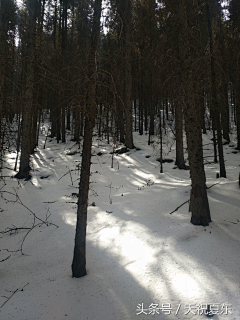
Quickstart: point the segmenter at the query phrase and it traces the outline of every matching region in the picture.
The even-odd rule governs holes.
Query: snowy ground
[[[114,156],[113,167],[111,169],[111,150],[105,141],[95,140],[93,148],[91,186],[89,202],[87,242],[87,267],[88,275],[79,279],[71,278],[71,266],[75,233],[77,202],[80,156],[78,147],[72,142],[65,144],[57,144],[55,139],[48,139],[46,149],[43,151],[44,135],[41,136],[39,148],[33,158],[32,181],[18,181],[12,178],[16,153],[7,156],[7,169],[2,170],[6,185],[1,184],[2,196],[9,200],[16,200],[15,193],[20,198],[13,202],[0,199],[0,232],[9,227],[30,227],[34,220],[29,208],[42,220],[51,213],[48,220],[59,227],[53,225],[36,227],[27,236],[23,244],[23,252],[12,253],[5,250],[13,251],[18,249],[28,230],[21,230],[16,234],[0,234],[0,261],[11,255],[9,259],[0,263],[0,320],[35,320],[63,320],[98,320],[159,319],[163,320],[180,319],[203,319],[207,317],[201,314],[207,303],[213,306],[216,314],[212,319],[240,319],[240,281],[239,260],[240,236],[239,232],[240,218],[240,191],[237,180],[240,169],[240,153],[234,154],[235,148],[224,145],[227,174],[227,179],[216,179],[216,174],[219,170],[218,164],[206,163],[207,187],[219,182],[208,191],[212,221],[209,227],[194,226],[190,224],[190,216],[187,203],[177,211],[170,215],[171,211],[189,199],[190,186],[189,171],[174,169],[174,163],[164,163],[164,174],[159,174],[159,164],[156,160],[159,147],[157,137],[151,146],[146,145],[148,137],[134,134],[134,145],[142,150],[133,150],[125,154]],[[210,137],[204,136],[205,156],[213,155]],[[175,145],[168,144],[165,148],[167,158],[175,158]],[[207,157],[208,162],[212,162],[212,157]],[[74,151],[79,153],[68,155]],[[96,155],[101,151],[103,155]]]

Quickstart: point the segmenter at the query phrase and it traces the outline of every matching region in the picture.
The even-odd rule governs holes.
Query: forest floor
[[[45,134],[43,130],[40,136],[39,146],[32,158],[32,181],[18,181],[12,178],[16,152],[7,154],[2,174],[0,208],[0,231],[8,233],[0,233],[0,260],[8,259],[0,263],[0,320],[64,320],[110,320],[159,319],[163,320],[180,319],[204,319],[206,306],[210,304],[215,314],[213,319],[240,320],[240,189],[238,183],[238,176],[240,169],[240,152],[236,152],[233,145],[224,145],[227,179],[215,179],[220,166],[213,163],[213,148],[210,134],[204,136],[204,153],[206,161],[205,167],[208,192],[212,221],[208,227],[195,226],[190,223],[190,216],[187,203],[170,215],[176,208],[188,200],[190,195],[190,182],[189,171],[175,169],[174,162],[163,164],[164,173],[159,173],[159,138],[153,137],[154,143],[147,145],[148,136],[134,133],[134,145],[142,150],[134,149],[124,154],[114,155],[112,169],[112,146],[107,145],[106,140],[99,140],[95,137],[93,147],[87,233],[87,276],[77,279],[71,277],[71,266],[73,253],[76,219],[80,160],[80,150],[75,143],[57,144],[55,139],[48,139],[44,150]],[[169,138],[164,137],[164,158],[175,159],[175,143]],[[7,228],[32,228],[11,231]]]

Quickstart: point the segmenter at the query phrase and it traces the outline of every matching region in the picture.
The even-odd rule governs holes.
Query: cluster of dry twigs
[[[26,230],[27,231],[23,237],[20,242],[19,248],[15,250],[4,249],[0,250],[1,251],[5,251],[9,253],[12,253],[21,252],[22,255],[24,255],[23,248],[24,243],[27,237],[36,227],[47,226],[54,226],[58,228],[58,227],[55,223],[49,222],[49,218],[51,214],[49,210],[47,211],[45,219],[42,219],[36,215],[33,211],[24,204],[20,198],[16,190],[17,189],[14,189],[14,193],[9,191],[0,190],[0,197],[7,202],[17,203],[24,207],[32,216],[34,218],[29,227],[23,226],[18,227],[14,225],[10,226],[12,227],[7,227],[4,231],[0,231],[0,234],[7,234],[11,235],[16,234],[20,231],[22,230]],[[7,257],[0,261],[1,262],[8,260],[11,256],[11,254],[7,256]],[[14,199],[10,200],[6,197],[9,195],[14,197]]]

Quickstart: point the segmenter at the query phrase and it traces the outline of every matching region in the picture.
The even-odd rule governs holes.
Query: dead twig
[[[4,234],[10,232],[10,233],[14,231],[14,233],[17,233],[18,230],[28,230],[27,232],[22,239],[20,243],[20,245],[19,249],[11,251],[7,249],[1,249],[9,252],[15,252],[15,253],[20,251],[22,255],[25,255],[23,251],[23,247],[25,240],[31,231],[37,227],[41,227],[43,225],[49,226],[52,225],[56,226],[58,229],[58,226],[52,223],[49,223],[48,220],[49,216],[50,218],[50,213],[48,216],[46,213],[46,217],[45,221],[35,224],[35,223],[31,226],[33,227],[22,227],[8,228],[4,231],[0,232],[0,233]]]
[[[26,284],[26,285],[21,288],[23,289],[19,289],[19,288],[14,291],[7,299],[0,307],[1,308],[9,301],[16,292],[23,291],[23,290],[29,283]]]
[[[71,180],[73,180],[72,179],[71,172],[76,171],[78,171],[78,169],[74,169],[70,170],[57,180],[59,181],[68,174],[70,174]],[[71,182],[74,183],[72,181]]]
[[[7,260],[12,256],[10,254],[8,257],[2,260],[0,260],[0,262],[3,262]],[[0,251],[1,251],[1,250],[0,249]]]
[[[8,252],[18,252],[20,251],[22,255],[24,255],[23,250],[24,241],[31,231],[37,227],[41,227],[42,225],[49,226],[53,225],[58,228],[58,226],[57,225],[53,223],[48,221],[49,218],[51,214],[49,210],[49,208],[46,214],[45,220],[44,220],[40,218],[30,209],[22,202],[15,189],[14,188],[15,194],[11,192],[7,191],[4,191],[0,190],[0,194],[3,199],[8,202],[16,203],[20,204],[30,212],[33,217],[33,221],[31,226],[29,227],[21,226],[23,227],[17,227],[15,226],[6,228],[4,231],[0,232],[1,233],[3,234],[10,233],[10,235],[14,233],[16,234],[19,230],[28,230],[20,242],[20,246],[19,249],[12,251],[7,250],[9,249],[2,249],[7,251]],[[7,194],[12,195],[16,198],[12,200],[10,200],[3,196],[3,194]],[[40,222],[36,223],[37,219]]]
[[[28,230],[33,228],[29,227],[15,227],[14,225],[14,228],[9,228],[9,227],[5,229],[5,231],[0,232],[1,233],[3,234],[10,233],[11,236],[13,233],[17,233],[18,230]]]
[[[229,220],[225,220],[223,221],[228,222],[234,224],[239,224],[237,222],[227,221]]]
[[[184,204],[189,203],[190,199],[186,201],[182,204],[176,208],[176,209],[169,213],[170,214],[174,213],[175,212],[184,205]]]
[[[57,227],[59,227],[58,226],[52,223],[48,222],[48,221],[46,218],[45,221],[40,218],[30,209],[25,205],[24,204],[21,200],[16,191],[15,189],[15,194],[11,192],[7,191],[0,191],[0,193],[3,199],[8,202],[18,203],[22,205],[25,208],[33,215],[34,219],[33,226],[35,225],[35,221],[38,220],[43,224],[47,225],[45,226],[53,225]],[[3,194],[4,193],[9,194],[14,196],[17,198],[14,200],[10,200],[4,197]],[[49,214],[48,218],[50,216]]]
[[[216,183],[208,187],[205,188],[208,189],[209,189],[218,184],[220,184],[220,182],[219,182],[217,183]]]

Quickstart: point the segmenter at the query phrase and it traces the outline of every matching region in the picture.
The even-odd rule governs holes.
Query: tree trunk
[[[81,277],[87,274],[86,269],[86,238],[87,216],[88,197],[90,173],[91,157],[91,151],[94,122],[96,111],[95,101],[96,95],[96,83],[97,79],[96,62],[96,54],[100,30],[100,26],[101,8],[102,0],[95,0],[94,7],[94,12],[92,29],[91,40],[91,46],[87,63],[89,67],[88,72],[89,78],[86,106],[87,113],[85,117],[84,140],[83,144],[82,161],[79,189],[79,194],[77,216],[77,220],[75,240],[74,253],[72,265],[72,277]]]
[[[122,4],[121,4],[123,12],[123,24],[124,46],[124,73],[125,87],[124,102],[126,121],[125,146],[130,149],[134,147],[133,143],[132,126],[132,78],[131,45],[130,46],[131,38],[132,16],[132,11],[131,0],[122,0]]]
[[[193,31],[195,27],[196,19],[193,18],[197,15],[195,6],[191,0],[182,0],[179,4],[180,22],[181,26],[179,36],[179,52],[181,63],[181,79],[183,92],[182,93],[184,110],[185,126],[187,139],[188,155],[190,169],[190,173],[192,185],[190,200],[189,210],[192,214],[191,219],[191,223],[195,225],[200,225],[207,226],[211,221],[210,212],[205,182],[205,175],[203,161],[202,136],[201,129],[201,108],[199,105],[199,101],[196,97],[199,89],[197,84],[199,80],[195,62],[196,54],[191,44],[195,40]]]
[[[240,150],[240,79],[238,79],[238,88],[236,88],[236,96],[237,94],[236,101],[236,114],[237,130],[237,150]]]
[[[66,135],[65,120],[65,108],[66,107],[62,106],[61,111],[61,127],[62,131],[61,129],[62,133],[62,143],[65,143],[66,141]]]
[[[184,169],[186,168],[184,160],[183,145],[183,120],[182,111],[183,111],[180,103],[177,102],[175,105],[175,119],[176,139],[176,157],[175,166],[176,164],[179,169]]]
[[[86,237],[87,215],[88,198],[90,174],[91,154],[92,138],[94,122],[94,115],[90,112],[85,118],[84,136],[82,156],[81,172],[79,188],[79,194],[77,216],[77,222],[75,239],[74,254],[72,265],[72,277],[81,277],[87,274],[86,269]]]
[[[3,36],[3,30],[0,30],[0,46],[2,47],[1,50],[2,51],[0,54],[0,144],[1,142],[1,136],[2,132],[1,128],[2,120],[2,115],[4,96],[4,88],[5,70],[5,52],[4,48],[6,44],[5,43],[4,44],[5,40]],[[2,22],[0,19],[0,23]],[[1,6],[0,8],[1,10]],[[1,11],[0,14],[1,15]],[[1,25],[0,27],[2,27]],[[0,17],[1,19],[1,16]]]
[[[188,151],[188,155],[190,167],[190,173],[192,185],[191,195],[190,200],[189,210],[192,214],[191,219],[191,223],[195,225],[200,225],[207,226],[211,220],[207,194],[206,190],[205,179],[205,174],[204,170],[203,159],[202,138],[201,127],[197,110],[198,106],[196,106],[193,100],[188,99],[191,105],[187,103],[185,109],[185,124],[186,130]],[[191,95],[191,92],[188,93]]]
[[[25,99],[23,107],[22,122],[22,137],[21,150],[20,165],[19,172],[15,176],[16,178],[21,179],[30,179],[30,161],[31,143],[32,121],[32,115],[33,111],[32,109],[33,101],[34,79],[34,69],[35,47],[36,23],[36,19],[37,1],[31,1],[28,8],[29,12],[29,16],[28,23],[29,21],[28,32],[27,46],[28,57],[28,61],[26,67],[26,80]]]
[[[137,129],[137,103],[135,98],[134,100],[134,130],[136,133]]]
[[[71,115],[70,107],[68,104],[67,111],[67,118],[66,129],[69,130],[71,129],[70,123]]]
[[[124,135],[124,121],[123,108],[122,101],[118,99],[117,104],[117,122],[120,135],[119,140],[122,144],[123,143],[125,142]]]
[[[213,48],[212,24],[209,7],[209,3],[206,4],[208,23],[209,40],[210,46],[210,55],[211,77],[211,93],[213,113],[213,117],[215,124],[216,122],[217,138],[218,150],[219,154],[220,176],[226,178],[226,173],[224,159],[222,141],[222,136],[220,120],[220,108],[218,103],[217,94],[216,79],[215,64],[215,60]]]
[[[140,67],[140,76],[139,93],[139,134],[142,135],[143,135],[143,102],[142,85],[142,78],[141,65]]]
[[[102,103],[100,103],[98,118],[98,135],[99,139],[101,137],[102,129],[102,112],[103,106],[102,108]]]
[[[56,96],[57,104],[57,108],[56,106],[57,112],[56,124],[57,132],[57,142],[58,144],[61,139],[61,107],[59,105],[59,101],[60,103],[59,98],[58,100]]]
[[[203,134],[206,134],[205,116],[205,93],[203,89],[200,94],[200,98],[201,110],[201,125]]]
[[[229,131],[229,111],[228,94],[227,83],[223,83],[222,88],[222,99],[223,103],[221,105],[221,124],[223,131],[223,138],[229,142],[230,142]]]

